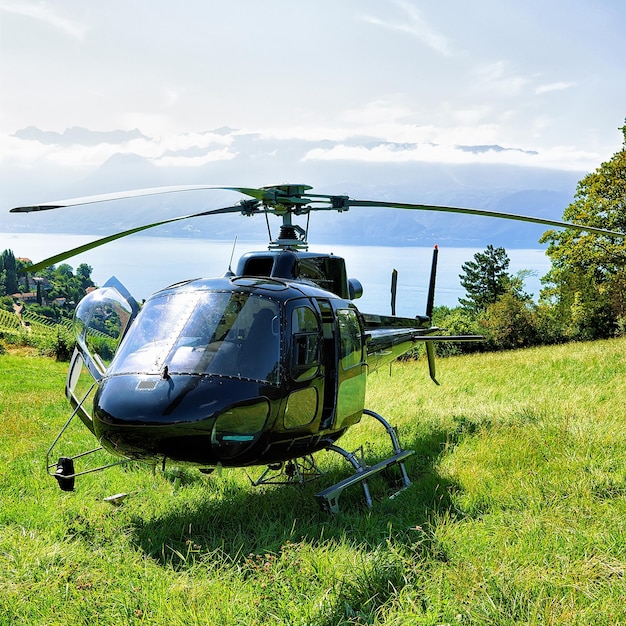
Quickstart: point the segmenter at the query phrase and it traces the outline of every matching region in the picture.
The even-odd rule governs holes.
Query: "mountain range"
[[[231,205],[240,197],[232,192],[210,191],[138,198],[26,215],[8,214],[8,209],[16,205],[147,187],[186,184],[257,186],[288,182],[310,184],[316,193],[348,194],[351,198],[470,207],[560,219],[566,206],[572,202],[577,183],[586,173],[483,161],[479,157],[485,154],[521,153],[532,156],[530,151],[493,145],[455,146],[457,151],[476,156],[475,162],[452,163],[394,159],[383,162],[345,158],[315,158],[318,154],[331,155],[336,148],[406,154],[420,146],[388,142],[372,137],[352,137],[340,140],[278,139],[225,127],[181,138],[171,146],[162,145],[155,157],[155,140],[139,130],[92,131],[84,128],[70,128],[61,133],[27,127],[14,133],[12,140],[64,153],[99,149],[107,158],[90,166],[65,165],[40,158],[29,167],[5,162],[0,169],[0,232],[90,233],[99,236],[162,219]],[[511,221],[443,213],[386,209],[352,209],[342,214],[319,212],[310,217],[309,240],[313,243],[379,245],[430,245],[434,243],[456,247],[483,247],[490,244],[511,248],[539,248],[538,240],[547,227]],[[264,220],[228,215],[180,222],[144,233],[162,236],[204,237],[212,239],[263,238],[267,228]],[[278,223],[275,219],[270,228],[277,232]]]

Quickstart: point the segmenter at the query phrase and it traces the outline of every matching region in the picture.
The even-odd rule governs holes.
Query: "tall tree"
[[[463,274],[459,275],[461,285],[465,288],[467,297],[458,299],[461,305],[477,313],[484,312],[490,304],[495,303],[499,297],[510,291],[511,283],[511,278],[507,272],[510,261],[504,247],[495,248],[490,244],[483,253],[475,253],[473,261],[468,261],[462,265]]]
[[[83,290],[95,286],[91,278],[91,274],[93,270],[91,266],[85,263],[81,263],[77,268],[76,272],[76,276]]]
[[[1,295],[12,295],[18,291],[18,277],[16,260],[14,254],[11,250],[7,249],[0,254],[0,272],[4,271],[6,272],[4,282],[4,293],[0,294]]]
[[[543,280],[545,287],[541,294],[544,301],[552,302],[558,309],[570,336],[574,338],[587,339],[611,336],[626,319],[626,238],[586,233],[567,229],[562,231],[548,230],[539,241],[549,243],[547,253],[552,262],[552,268]],[[574,201],[564,210],[563,219],[569,221],[626,233],[626,124],[621,129],[623,136],[622,148],[608,161],[582,179],[578,184]]]

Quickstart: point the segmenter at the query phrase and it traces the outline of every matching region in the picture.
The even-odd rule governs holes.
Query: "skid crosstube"
[[[404,466],[404,460],[415,452],[411,450],[403,450],[400,445],[396,431],[382,416],[370,410],[365,409],[363,413],[374,418],[381,423],[391,438],[394,454],[390,457],[372,466],[368,466],[364,461],[360,459],[353,453],[347,451],[335,445],[331,445],[326,449],[339,453],[352,464],[355,474],[315,494],[316,499],[322,510],[331,513],[339,513],[339,499],[343,491],[354,484],[361,483],[368,508],[372,506],[372,500],[367,483],[367,479],[393,465],[398,465],[401,473],[403,485],[400,491],[404,490],[411,484]],[[390,496],[395,497],[399,491]]]

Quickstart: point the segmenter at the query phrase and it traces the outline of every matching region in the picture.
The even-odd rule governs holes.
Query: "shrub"
[[[495,303],[488,306],[481,323],[486,330],[489,341],[497,349],[512,349],[532,346],[538,344],[538,338],[534,313],[534,305],[521,300],[510,293],[502,295]]]
[[[42,335],[36,341],[36,346],[43,354],[55,357],[57,361],[69,361],[73,352],[75,344],[75,340],[73,335],[69,329],[61,325],[57,325],[55,331],[48,334]]]
[[[479,318],[467,308],[459,307],[452,309],[445,307],[437,307],[434,312],[433,317],[433,322],[442,329],[442,334],[451,335],[480,335],[484,333],[479,324]],[[458,342],[440,342],[436,344],[436,352],[437,356],[450,356],[480,351],[484,349],[484,344],[481,342],[464,343]]]

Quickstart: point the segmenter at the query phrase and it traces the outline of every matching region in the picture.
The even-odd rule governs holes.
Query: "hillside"
[[[320,512],[312,496],[321,486],[253,488],[242,469],[206,476],[187,468],[179,475],[134,465],[80,477],[75,493],[62,493],[43,470],[44,453],[69,415],[63,392],[66,364],[23,353],[0,354],[0,411],[1,463],[0,549],[4,565],[0,574],[0,623],[190,624],[395,624],[617,624],[626,622],[626,541],[622,527],[626,514],[626,418],[623,408],[626,395],[626,338],[607,341],[440,360],[441,388],[430,384],[424,362],[399,364],[370,378],[368,405],[397,425],[403,443],[417,452],[406,466],[413,485],[391,501],[384,480],[371,483],[375,508],[366,510],[358,488],[342,498],[342,513],[333,517]],[[385,437],[364,423],[352,429],[342,444],[350,450],[361,444],[373,459],[384,453]],[[93,446],[87,430],[77,427],[68,434],[74,445]],[[348,472],[342,460],[320,458],[334,478]],[[131,493],[118,509],[102,501],[105,496],[121,492]]]

